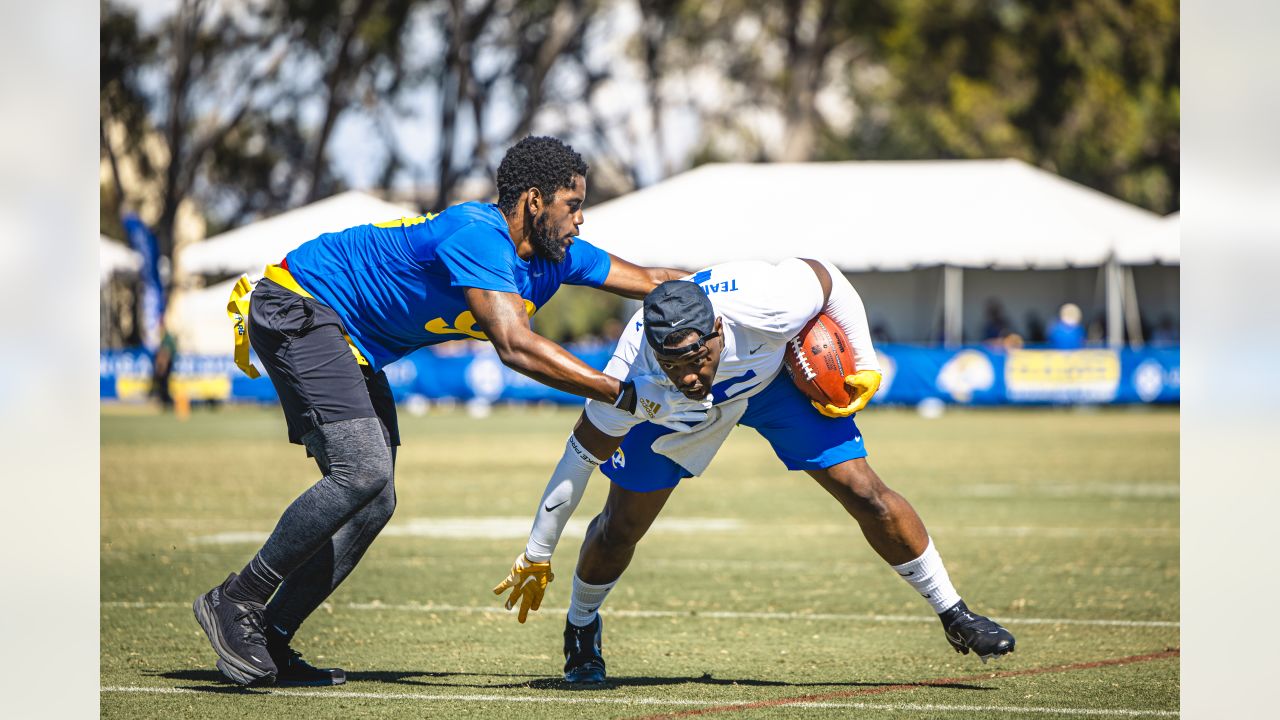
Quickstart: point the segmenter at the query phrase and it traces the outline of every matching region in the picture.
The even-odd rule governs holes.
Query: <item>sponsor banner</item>
[[[1121,378],[1119,352],[1105,349],[1086,349],[1072,351],[1050,350],[1013,350],[1006,355],[1004,379],[1009,400],[1013,402],[1091,403],[1112,402],[1116,397]]]
[[[1004,351],[981,347],[946,349],[887,344],[877,347],[884,378],[874,403],[911,405],[933,397],[948,403],[973,405],[1034,404],[1178,403],[1180,399],[1180,352],[1176,349],[1090,349],[1070,351],[1027,349]],[[397,400],[411,398],[499,401],[581,403],[581,398],[547,387],[504,366],[489,345],[476,343],[473,352],[424,348],[384,369]],[[275,391],[266,375],[254,381],[238,371],[230,357],[198,357],[178,355],[171,382],[193,400],[248,400],[275,402]],[[144,350],[104,351],[99,360],[102,399],[146,400],[151,383],[151,358]],[[575,355],[596,369],[602,369],[612,353],[609,346],[569,347]]]

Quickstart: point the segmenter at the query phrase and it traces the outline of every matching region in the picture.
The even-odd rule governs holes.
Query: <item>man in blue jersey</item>
[[[291,442],[304,445],[324,475],[287,508],[265,544],[241,571],[196,599],[192,609],[219,657],[216,665],[228,679],[241,684],[331,685],[346,682],[343,670],[314,668],[290,647],[298,627],[348,575],[390,517],[395,506],[394,461],[399,439],[395,405],[382,367],[420,347],[466,337],[490,341],[505,365],[553,387],[614,406],[645,420],[684,429],[704,418],[710,404],[691,400],[653,378],[617,379],[597,371],[531,329],[528,320],[564,283],[585,285],[640,299],[661,282],[686,274],[681,270],[637,267],[576,238],[583,216],[587,167],[578,153],[552,137],[529,137],[512,146],[497,169],[498,204],[463,203],[441,213],[352,228],[307,241],[270,268],[246,300],[247,281],[243,281],[228,307],[237,328],[237,363],[255,378],[258,371],[247,361],[250,342],[279,394]]]

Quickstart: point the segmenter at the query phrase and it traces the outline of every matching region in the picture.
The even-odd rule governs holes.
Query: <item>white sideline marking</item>
[[[697,611],[605,609],[602,613],[614,617],[649,618],[683,618],[828,621],[937,623],[937,617],[913,615],[723,611]],[[374,603],[344,603],[335,605],[336,608],[363,611],[387,611],[476,614],[511,614],[500,606],[476,606],[393,604]],[[1104,619],[1040,618],[1000,618],[1001,623],[1020,625],[1067,625],[1180,628],[1179,621],[1156,621]],[[99,604],[106,608],[141,609],[189,608],[189,604],[176,602],[148,602],[104,601]],[[568,612],[566,607],[543,607],[540,612],[557,614]]]
[[[962,485],[953,489],[956,495],[989,498],[1005,498],[1021,496],[1032,497],[1074,498],[1085,497],[1133,498],[1149,498],[1168,499],[1180,497],[1180,486],[1176,483],[1114,483],[1046,484],[1025,485],[1012,483]]]
[[[1002,537],[1016,537],[1083,538],[1113,535],[1163,536],[1180,534],[1180,528],[1140,527],[1101,528],[1047,527],[1030,527],[1004,526],[982,527],[945,528],[949,533],[959,535]]]
[[[750,706],[771,700],[732,701],[643,697],[619,698],[510,695],[462,695],[358,692],[320,689],[310,690],[269,689],[258,691],[262,694],[290,697],[342,699],[405,700],[436,702],[481,702],[685,706]],[[1123,709],[1063,708],[1053,707],[1015,707],[903,703],[899,704],[848,702],[797,702],[782,704],[783,707],[813,709],[852,709],[898,711],[1029,713],[1064,715],[1139,717],[1178,717],[1178,711]],[[190,694],[202,694],[201,690],[164,687],[109,686],[100,688],[101,693],[135,693],[169,695]]]
[[[503,539],[524,540],[528,536],[531,520],[529,516],[478,516],[474,517],[423,517],[394,522],[381,532],[381,536],[422,537],[449,539]],[[1015,537],[1084,538],[1115,535],[1159,536],[1178,535],[1180,528],[1142,527],[1103,527],[1097,528],[1006,526],[941,526],[935,529],[954,535],[989,537]],[[782,531],[784,526],[767,523],[747,523],[735,518],[658,517],[649,533],[718,533],[750,530],[773,533]],[[268,531],[232,531],[191,537],[192,541],[201,544],[231,545],[238,544],[261,544],[268,536]],[[856,524],[851,523],[831,523],[785,526],[785,533],[803,535],[847,534],[856,531]],[[569,521],[564,532],[565,536],[584,537],[589,520],[578,518]]]
[[[422,537],[455,539],[527,539],[532,520],[529,516],[482,516],[475,517],[413,518],[391,524],[381,532],[380,536]],[[746,526],[741,520],[729,518],[672,517],[656,519],[650,532],[685,533],[722,532],[739,530]],[[194,542],[205,544],[258,544],[266,540],[269,532],[257,531],[236,531],[193,537]],[[590,520],[580,518],[569,521],[563,535],[579,537],[584,536]]]

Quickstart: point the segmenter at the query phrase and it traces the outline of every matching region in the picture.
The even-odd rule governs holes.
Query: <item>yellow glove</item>
[[[540,607],[548,583],[554,580],[554,575],[551,571],[550,562],[531,563],[522,552],[516,559],[509,575],[492,590],[496,596],[508,589],[513,590],[505,602],[505,608],[510,611],[519,599],[520,605],[518,621],[524,623],[530,610],[537,611]]]
[[[810,402],[823,415],[834,418],[841,418],[850,416],[862,410],[869,402],[878,390],[882,377],[880,371],[870,370],[862,370],[846,377],[844,382],[851,392],[852,402],[846,407],[840,407],[829,404],[820,404],[814,400]]]

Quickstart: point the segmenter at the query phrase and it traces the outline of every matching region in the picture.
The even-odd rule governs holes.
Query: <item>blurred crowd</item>
[[[1065,350],[1106,346],[1108,330],[1106,313],[1098,310],[1086,324],[1082,309],[1074,302],[1065,302],[1060,306],[1056,316],[1048,323],[1034,310],[1028,310],[1021,325],[1010,319],[999,298],[987,298],[979,341],[991,347],[1014,349],[1026,346]],[[1171,314],[1164,314],[1154,325],[1144,316],[1141,322],[1142,337],[1146,345],[1158,347],[1177,347],[1180,340],[1177,322]]]

